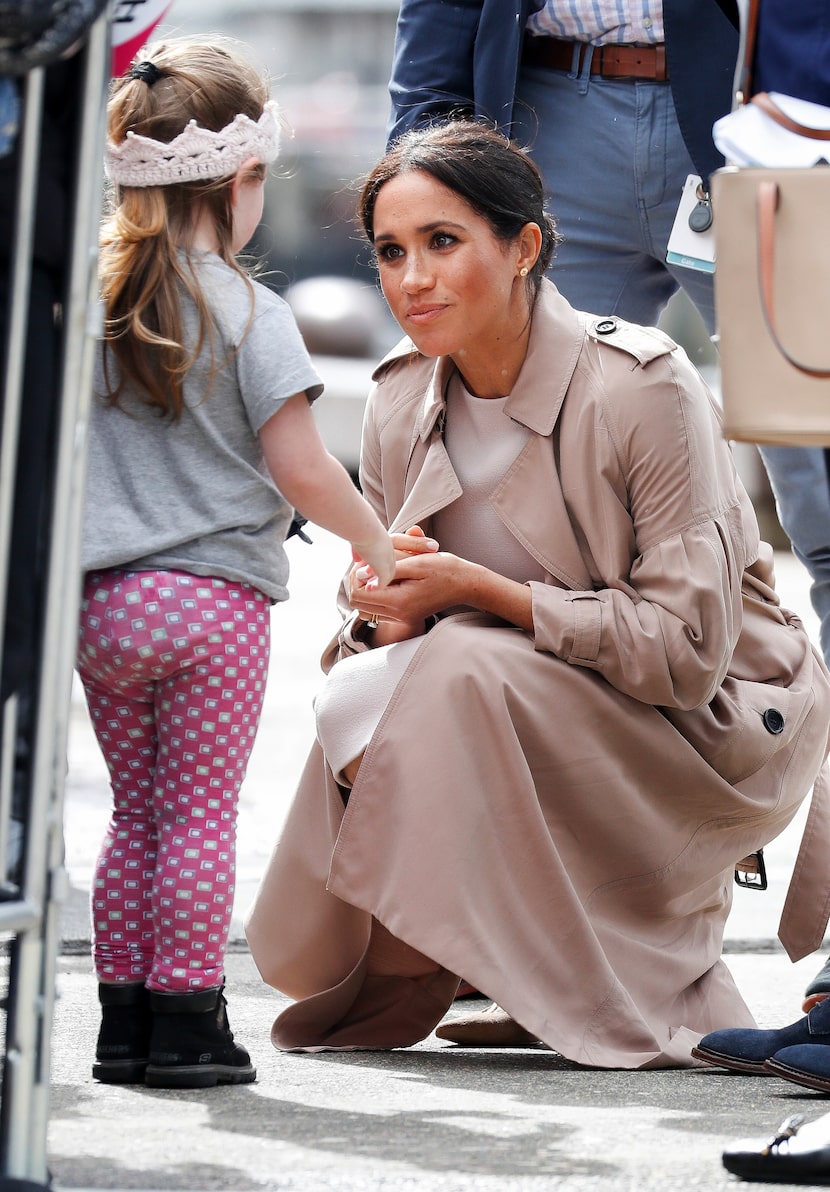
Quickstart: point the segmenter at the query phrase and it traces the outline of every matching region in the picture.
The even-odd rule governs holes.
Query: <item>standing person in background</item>
[[[750,0],[750,7],[755,6],[756,29],[753,58],[743,73],[749,95],[761,92],[780,93],[830,108],[830,4],[825,0],[801,0],[795,5],[782,0]],[[830,449],[818,447],[759,446],[759,450],[770,479],[780,523],[790,539],[794,553],[811,575],[811,602],[819,620],[821,648],[830,666]],[[817,996],[830,996],[830,960],[806,990],[804,1009],[808,1010]]]
[[[114,807],[96,871],[92,900],[94,959],[103,1013],[93,1074],[102,1082],[144,1082],[155,1087],[198,1087],[254,1080],[249,1053],[234,1042],[225,1010],[223,961],[233,904],[237,799],[256,734],[268,668],[270,604],[287,598],[288,562],[282,545],[294,505],[310,519],[348,540],[377,582],[387,582],[394,571],[393,548],[383,525],[321,442],[309,405],[322,390],[287,304],[249,277],[235,258],[261,221],[266,165],[277,157],[280,129],[265,79],[238,52],[223,43],[182,39],[157,44],[114,85],[108,111],[108,172],[114,187],[112,210],[103,227],[100,266],[106,320],[90,429],[82,553],[85,576],[77,662],[94,728],[110,772]]]
[[[747,13],[751,29],[755,21],[754,54],[739,68],[739,77],[745,79],[747,98],[760,92],[777,93],[830,108],[830,10],[824,0],[804,0],[795,7],[780,0],[753,0]],[[715,1065],[745,1072],[772,1072],[798,1084],[830,1092],[830,959],[806,988],[802,1008],[807,1016],[778,1030],[725,1029],[705,1037],[697,1050],[700,1057]],[[766,447],[761,451],[770,471],[782,524],[792,537],[794,550],[813,575],[812,600],[822,625],[822,643],[826,653],[830,636],[830,545],[830,498],[830,451],[820,447]],[[766,1170],[798,1173],[804,1161],[806,1174],[825,1174],[830,1156],[830,1118],[821,1131],[809,1133],[812,1158],[804,1159],[802,1140],[777,1150]]]
[[[770,477],[780,522],[791,541],[794,552],[811,574],[811,600],[820,622],[820,639],[825,658],[830,665],[830,449],[822,448],[761,447],[760,452]],[[781,0],[762,0],[757,11],[757,39],[751,73],[751,92],[777,92],[830,107],[830,8],[825,0],[800,0],[796,6]],[[830,958],[806,988],[803,1009],[808,1012],[817,1001],[830,996]]]

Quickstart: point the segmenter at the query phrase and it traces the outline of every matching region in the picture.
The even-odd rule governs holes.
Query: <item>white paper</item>
[[[783,127],[750,101],[716,122],[713,127],[714,142],[729,164],[740,166],[783,167],[809,167],[822,160],[830,162],[830,141],[818,141],[792,132]],[[819,129],[830,129],[830,108],[793,97],[771,92],[769,97],[791,119],[806,126]]]

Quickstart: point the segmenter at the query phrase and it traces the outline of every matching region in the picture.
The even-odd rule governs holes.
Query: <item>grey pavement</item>
[[[92,868],[107,814],[107,781],[79,690],[73,691],[65,813],[66,860],[71,892],[64,910],[56,1012],[52,1043],[52,1107],[49,1126],[49,1163],[57,1189],[270,1189],[296,1192],[418,1189],[427,1192],[561,1190],[723,1189],[740,1187],[720,1166],[721,1147],[735,1137],[769,1133],[786,1115],[800,1110],[812,1118],[830,1109],[830,1100],[773,1078],[743,1077],[702,1069],[662,1072],[608,1072],[580,1069],[541,1047],[506,1052],[459,1049],[432,1036],[416,1047],[398,1051],[305,1055],[280,1054],[269,1044],[270,1023],[287,1000],[262,984],[245,945],[241,921],[281,825],[313,733],[311,701],[320,677],[318,658],[338,619],[333,600],[338,579],[348,561],[348,547],[315,527],[313,547],[292,541],[291,601],[274,609],[272,668],[261,727],[243,793],[238,836],[238,886],[228,963],[228,999],[233,1028],[256,1062],[258,1081],[246,1087],[177,1092],[99,1085],[90,1076],[99,1013],[89,955],[88,895]],[[725,940],[725,957],[760,1026],[780,1026],[798,1017],[802,990],[824,960],[823,953],[792,965],[777,945],[775,931],[801,830],[803,816],[765,851],[772,884],[766,894],[737,890]],[[787,551],[775,555],[782,601],[801,615],[814,638],[818,627],[809,605],[807,575]]]

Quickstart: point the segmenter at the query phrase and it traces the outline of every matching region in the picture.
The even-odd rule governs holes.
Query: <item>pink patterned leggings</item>
[[[258,727],[268,668],[270,641],[269,599],[250,585],[174,571],[113,571],[87,574],[83,595],[77,663],[94,729],[109,770],[114,807],[98,860],[92,896],[93,952],[97,977],[105,982],[145,981],[150,988],[180,993],[221,984],[235,889],[235,832],[238,796]]]

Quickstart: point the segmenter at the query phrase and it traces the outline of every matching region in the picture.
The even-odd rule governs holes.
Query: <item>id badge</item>
[[[712,209],[708,193],[703,190],[699,176],[689,174],[685,182],[667,248],[666,259],[668,263],[711,273],[715,271],[715,246]]]

